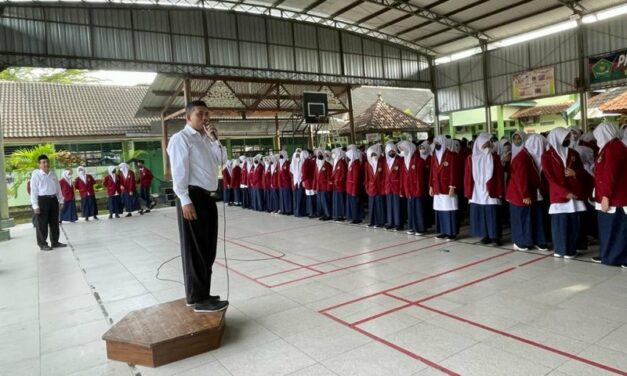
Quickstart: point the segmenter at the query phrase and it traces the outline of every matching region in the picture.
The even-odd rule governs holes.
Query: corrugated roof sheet
[[[143,86],[130,87],[99,85],[70,85],[36,82],[0,82],[0,120],[4,128],[4,138],[56,138],[63,137],[121,135],[150,133],[150,124],[159,118],[135,118],[135,114],[148,88]]]

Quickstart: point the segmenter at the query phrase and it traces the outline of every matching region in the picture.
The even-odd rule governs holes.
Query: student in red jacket
[[[144,211],[140,207],[138,198],[136,192],[136,185],[135,176],[134,172],[130,170],[128,164],[122,162],[119,167],[121,173],[120,178],[120,188],[123,205],[127,213],[126,217],[132,216],[132,212],[138,210],[140,215],[143,215]]]
[[[92,175],[86,174],[86,171],[84,167],[80,166],[77,170],[78,177],[74,181],[74,188],[79,191],[81,198],[81,213],[87,222],[92,215],[95,220],[99,220],[97,216],[98,212],[95,196],[94,186],[96,182]]]
[[[286,215],[291,215],[293,212],[292,180],[291,165],[289,160],[287,151],[283,150],[279,152],[279,160],[278,164],[279,172],[279,213]]]
[[[248,163],[247,159],[244,155],[240,155],[239,158],[241,170],[240,187],[240,200],[242,208],[246,209],[250,207],[249,201],[248,182]]]
[[[152,208],[156,205],[156,202],[153,202],[150,195],[150,187],[152,183],[154,177],[150,169],[146,168],[143,160],[137,160],[137,166],[139,170],[139,177],[138,182],[140,185],[140,197],[144,202],[146,208],[145,212],[150,212]]]
[[[347,160],[348,158],[346,181],[346,194],[347,198],[346,203],[346,217],[350,222],[352,224],[358,224],[362,222],[363,218],[363,212],[360,198],[363,185],[362,184],[362,174],[363,170],[361,166],[361,151],[355,147],[353,148],[349,148],[346,154]]]
[[[473,146],[473,154],[465,160],[464,191],[470,203],[470,231],[472,236],[482,237],[481,243],[486,244],[492,243],[498,246],[502,245],[501,241],[502,223],[499,215],[501,202],[504,196],[504,179],[503,166],[499,157],[496,153],[492,153],[492,147],[489,134],[480,132]]]
[[[593,261],[609,265],[620,266],[627,269],[627,176],[625,168],[627,164],[627,146],[621,142],[617,130],[611,124],[601,123],[593,132],[600,150],[595,167],[595,205],[598,215],[598,225],[600,253],[598,257],[594,257]]]
[[[301,168],[301,174],[302,184],[305,191],[306,211],[309,218],[314,218],[318,217],[318,210],[316,206],[316,194],[314,186],[314,175],[316,167],[316,162],[313,155],[313,152],[303,150],[301,157],[303,160]]]
[[[402,158],[398,157],[396,145],[389,141],[385,146],[384,180],[384,189],[386,213],[386,229],[398,231],[402,230],[404,221],[402,217],[401,192],[401,170],[403,162]]]
[[[541,202],[545,199],[541,193],[542,183],[542,170],[541,159],[546,149],[547,141],[542,135],[532,134],[526,140],[523,148],[517,151],[512,160],[510,181],[507,190],[506,198],[510,207],[510,218],[513,246],[515,250],[525,251],[533,247],[541,251],[548,251],[545,232],[543,206]],[[513,146],[517,146],[515,141]]]
[[[341,148],[337,148],[332,151],[333,166],[332,179],[333,198],[332,201],[332,216],[335,221],[344,221],[346,216],[346,185],[348,166],[346,159],[346,153]]]
[[[385,203],[383,194],[385,177],[384,168],[385,159],[382,155],[381,144],[375,144],[367,149],[367,153],[368,161],[365,170],[365,179],[364,183],[366,192],[368,196],[368,210],[369,222],[368,227],[376,228],[384,226],[385,220]]]
[[[432,146],[428,140],[425,140],[418,144],[418,148],[417,152],[416,152],[425,163],[424,177],[423,178],[426,189],[424,212],[425,229],[429,229],[435,222],[435,213],[433,209],[433,197],[429,193],[430,180],[432,160],[432,156],[433,152]]]
[[[263,160],[264,170],[262,181],[262,194],[264,198],[264,207],[266,212],[274,212],[274,202],[272,198],[272,191],[271,182],[272,178],[271,163],[271,156],[264,156],[262,160]]]
[[[308,158],[308,154],[307,151],[297,148],[293,154],[290,166],[290,171],[292,176],[293,198],[293,212],[295,217],[302,217],[307,216],[305,200],[305,191],[302,180],[302,173],[304,160]]]
[[[229,205],[227,206],[232,206],[233,204],[232,198],[233,194],[231,180],[232,180],[231,176],[232,172],[232,160],[227,160],[223,168],[222,173],[222,183],[223,197],[223,201]]]
[[[461,185],[461,180],[456,166],[457,158],[455,154],[446,148],[449,141],[445,136],[440,135],[434,138],[434,155],[431,159],[430,177],[429,182],[430,187],[429,190],[431,196],[433,196],[433,208],[436,213],[436,232],[438,232],[436,238],[441,239],[454,240],[457,236],[459,232],[459,225],[457,217],[458,213],[458,189]]]
[[[269,156],[270,172],[270,182],[268,190],[270,212],[275,213],[279,213],[280,207],[280,203],[279,199],[280,195],[280,172],[279,159],[278,155]]]
[[[260,211],[265,211],[265,199],[263,187],[263,184],[265,168],[262,156],[259,154],[254,158],[253,163],[254,167],[253,172],[252,179],[250,183],[253,190],[253,210]],[[250,174],[249,177],[250,180]]]
[[[122,214],[123,210],[120,194],[120,180],[118,175],[114,166],[108,166],[108,174],[104,177],[103,181],[103,185],[106,189],[108,198],[107,202],[107,206],[109,211],[109,219],[113,219],[114,214],[116,218],[120,218],[119,214]]]
[[[428,174],[427,161],[421,157],[414,144],[408,141],[402,141],[397,145],[403,162],[401,166],[401,194],[407,199],[407,210],[408,228],[406,233],[409,235],[424,235],[427,230],[427,224],[425,220],[425,210],[428,203],[426,199],[428,195]]]
[[[561,126],[550,131],[547,139],[549,148],[542,157],[542,165],[544,174],[549,184],[550,198],[550,204],[549,213],[551,217],[552,235],[555,251],[553,256],[571,259],[577,257],[576,246],[577,237],[581,228],[580,213],[585,212],[586,208],[584,201],[589,197],[592,184],[577,152],[569,147],[571,140],[569,131]]]
[[[333,183],[332,179],[333,167],[331,163],[327,160],[324,149],[317,149],[315,152],[316,160],[316,164],[314,172],[314,190],[316,193],[316,204],[321,221],[326,221],[331,219],[332,211],[332,199]]]
[[[242,206],[241,185],[242,168],[240,167],[240,163],[239,159],[233,159],[232,162],[231,178],[232,200],[235,206]]]
[[[65,221],[73,223],[78,220],[76,207],[75,200],[74,188],[72,180],[72,174],[71,170],[67,169],[62,172],[62,179],[59,180],[60,190],[64,200],[63,207],[60,213],[59,223]]]

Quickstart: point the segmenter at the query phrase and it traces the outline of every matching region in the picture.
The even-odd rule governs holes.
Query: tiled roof
[[[5,138],[56,138],[84,136],[123,136],[129,134],[143,134],[150,133],[150,124],[158,118],[134,118],[148,87],[130,87],[99,85],[70,85],[36,82],[0,82],[0,121],[3,125]]]
[[[627,87],[621,87],[617,88],[611,89],[592,97],[588,101],[588,108],[598,108],[603,105],[627,93]]]
[[[567,110],[574,102],[574,101],[567,102],[556,104],[540,106],[533,107],[520,109],[511,115],[510,118],[518,119],[519,118],[532,117],[553,114],[559,114]]]
[[[429,125],[416,118],[405,113],[399,109],[386,103],[379,97],[376,102],[359,115],[355,117],[354,122],[356,133],[379,132],[410,131],[425,130],[429,129]],[[349,125],[343,128],[341,133],[345,134],[350,132]]]
[[[614,97],[614,98],[606,102],[599,106],[602,111],[613,112],[627,112],[627,90],[623,90],[621,94]]]

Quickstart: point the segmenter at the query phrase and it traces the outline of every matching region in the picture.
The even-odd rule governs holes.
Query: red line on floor
[[[493,259],[508,255],[516,251],[509,251],[492,256],[469,263],[446,271],[435,274],[412,281],[408,282],[404,284],[387,289],[345,302],[324,309],[318,312],[322,313],[347,305],[363,300],[392,291],[416,284],[464,269],[489,261]]]
[[[348,323],[330,314],[331,313],[324,312],[323,314],[331,319],[356,331],[370,338],[375,341],[393,349],[401,353],[421,362],[446,374],[452,376],[459,376],[461,375],[432,361],[425,358],[413,352],[395,344],[364,330],[360,328],[350,326]]]
[[[228,269],[225,264],[221,263],[222,262],[215,261],[215,264],[217,264],[221,266],[226,268],[229,271],[231,271],[245,278],[261,285],[267,288],[268,288],[272,287],[268,285],[249,276],[229,266]]]
[[[522,337],[469,320],[440,310],[417,303],[415,305],[422,308],[473,326],[501,335],[530,345],[571,359],[577,361],[593,366],[600,369],[620,375],[627,376],[627,371],[617,369],[573,354],[551,347],[529,339]]]
[[[552,257],[553,255],[554,254],[550,254],[537,258],[533,259],[527,262],[523,263],[517,266],[519,267],[523,267],[531,264],[549,257]]]

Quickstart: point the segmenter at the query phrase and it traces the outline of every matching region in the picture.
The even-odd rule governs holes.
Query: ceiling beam
[[[448,17],[475,7],[485,3],[489,1],[490,0],[479,0],[462,7],[454,10],[445,14],[446,17]],[[415,41],[427,39],[438,34],[442,33],[442,31],[438,31],[423,35],[413,40]],[[469,24],[469,21],[465,21],[466,24]],[[432,23],[434,21],[431,21],[426,24]]]
[[[581,0],[555,0],[558,2],[568,8],[572,10],[574,14],[581,16],[586,12],[586,9],[580,4]]]
[[[412,15],[410,14],[406,14],[404,15],[399,17],[393,20],[387,22],[383,24],[376,27],[376,30],[380,30],[393,25],[400,22],[404,20],[412,17]]]

